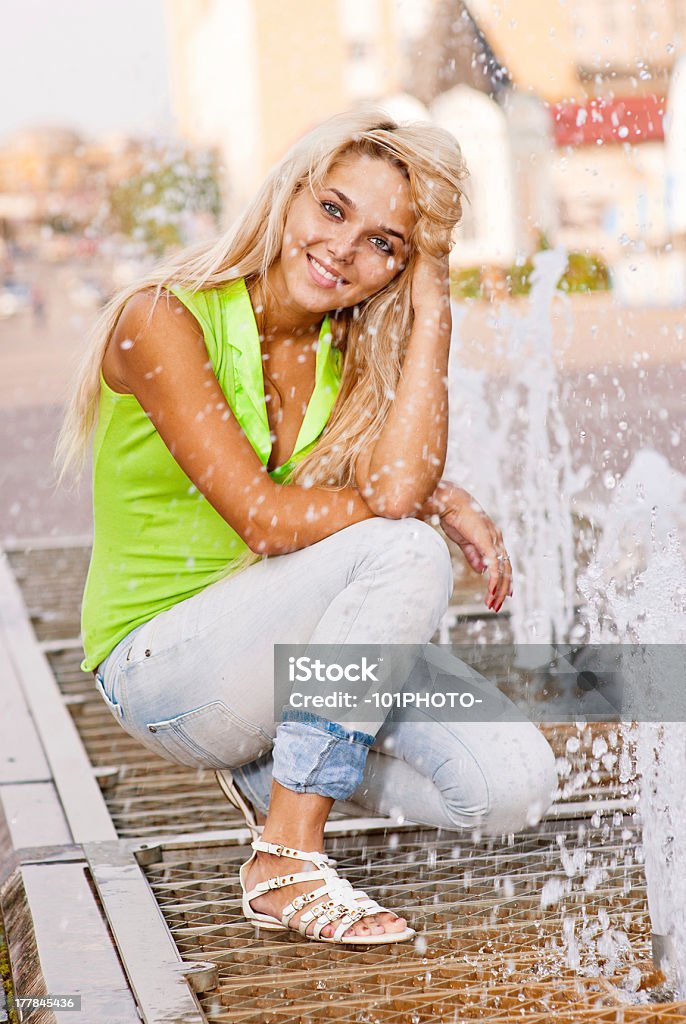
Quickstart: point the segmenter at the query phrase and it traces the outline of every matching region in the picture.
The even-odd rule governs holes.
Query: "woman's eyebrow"
[[[336,188],[329,187],[329,191],[334,192],[341,201],[353,211],[357,210],[354,201]],[[403,234],[395,230],[379,224],[379,230],[399,238],[405,244],[405,238]]]

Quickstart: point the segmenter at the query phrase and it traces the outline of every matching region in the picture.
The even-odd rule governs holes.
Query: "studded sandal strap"
[[[276,844],[257,839],[250,844],[253,850],[272,854],[273,855],[306,861],[310,861],[315,864],[320,868],[325,868],[331,870],[327,856],[319,851],[303,851],[288,847],[281,844]]]
[[[346,904],[340,901],[334,897],[328,901],[318,905],[304,912],[301,917],[298,926],[301,931],[303,926],[306,930],[308,925],[314,920],[318,920],[326,917],[326,924],[340,916],[347,913],[353,909]],[[337,908],[337,912],[330,919],[327,915],[333,908]]]
[[[310,881],[323,878],[321,873],[309,872],[301,872],[291,876],[281,876],[277,878],[268,879],[260,882],[247,894],[249,900],[272,890],[280,888],[284,885],[288,885],[292,884],[291,879],[295,882],[302,881]],[[325,885],[316,891],[323,893],[328,891]]]
[[[316,923],[312,933],[314,937],[319,938],[323,928],[337,920],[339,920],[344,932],[364,914],[360,911],[348,909],[334,901],[330,901],[330,903],[321,905],[308,913],[308,920],[304,914],[298,925],[299,932],[305,937],[308,928],[312,921],[316,919]]]
[[[324,879],[328,880],[327,875],[322,871],[310,871],[308,872],[297,872],[290,875],[276,876],[258,883],[253,891],[260,894],[302,881],[311,881]]]
[[[309,903],[330,892],[327,884],[310,892],[299,895],[283,908],[282,915],[282,920],[287,926],[292,917],[300,910]]]
[[[355,912],[347,912],[342,914],[334,908],[333,913],[326,914],[319,918],[313,930],[313,937],[319,938],[324,928],[328,925],[332,924],[334,920],[339,920],[339,925],[332,937],[333,939],[342,926],[343,931],[347,930],[351,925],[355,923]]]
[[[369,914],[368,910],[356,904],[352,896],[353,891],[351,884],[348,880],[337,877],[334,883],[330,881],[326,888],[326,892],[331,898],[326,902],[318,905],[304,912],[301,917],[297,927],[304,935],[308,926],[313,920],[323,921],[323,926],[343,916],[348,921],[346,928],[360,918]],[[294,905],[298,898],[293,901]]]

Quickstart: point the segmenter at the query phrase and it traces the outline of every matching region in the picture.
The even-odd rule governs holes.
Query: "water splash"
[[[576,582],[571,498],[583,488],[593,472],[587,467],[572,471],[570,438],[561,415],[562,402],[557,383],[552,350],[552,307],[565,256],[559,249],[536,254],[531,298],[524,316],[511,307],[498,308],[489,322],[500,345],[504,374],[498,381],[495,401],[487,374],[459,366],[465,311],[454,307],[455,334],[451,351],[451,429],[447,475],[466,482],[501,526],[512,558],[518,596],[512,607],[512,627],[516,645],[565,642],[574,626],[574,598],[577,588],[587,602],[582,612],[587,644],[676,645],[686,642],[686,570],[682,544],[686,533],[686,478],[672,469],[665,458],[649,448],[639,452],[613,491],[609,508],[594,507],[592,519],[602,532],[591,562]],[[640,784],[644,859],[653,932],[669,951],[670,961],[662,961],[680,998],[686,998],[686,816],[683,812],[683,779],[686,775],[686,726],[681,723],[642,722],[635,727],[622,726],[623,749],[618,753],[620,782],[632,779],[631,750],[635,752]],[[579,942],[594,948],[611,973],[631,952],[626,936],[599,919],[593,936],[567,914],[562,938],[568,967],[579,968]],[[662,680],[648,658],[638,681],[647,703],[660,695]],[[553,879],[542,895],[543,905],[564,899],[568,886],[566,878]],[[583,867],[584,887],[595,884],[592,869]],[[636,971],[628,980],[627,993],[637,988]],[[464,452],[463,437],[470,437],[470,452]],[[594,746],[594,757],[610,756]],[[579,858],[588,851],[582,839]]]
[[[686,478],[672,469],[663,457],[645,449],[637,454],[609,506],[602,515],[602,538],[593,561],[579,579],[579,587],[588,601],[589,642],[634,645],[673,645],[676,652],[686,641],[686,559],[684,555]],[[681,722],[640,721],[623,729],[626,745],[634,747],[640,783],[640,814],[643,830],[643,849],[655,956],[681,999],[686,998],[686,816],[683,805],[683,780],[686,776],[686,724]],[[649,708],[665,695],[664,657],[652,658],[648,649],[635,679],[644,707]]]
[[[447,475],[463,481],[475,481],[475,494],[503,531],[512,562],[518,598],[510,607],[514,642],[519,645],[566,642],[575,616],[575,561],[571,497],[584,487],[592,472],[587,466],[576,472],[572,468],[571,443],[564,417],[553,352],[552,304],[556,297],[566,301],[556,288],[568,262],[565,249],[536,252],[529,303],[523,314],[508,303],[496,309],[490,322],[500,346],[502,373],[494,383],[484,373],[460,367],[464,311],[459,305],[453,309],[454,336],[451,348],[451,387],[450,434]],[[463,438],[470,438],[470,453],[464,450]]]

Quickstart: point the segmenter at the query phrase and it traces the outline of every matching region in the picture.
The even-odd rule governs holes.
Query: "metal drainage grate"
[[[90,558],[90,547],[82,544],[63,547],[49,547],[38,541],[35,546],[7,551],[9,564],[22,593],[37,639],[41,642],[78,637],[80,632],[80,612],[81,600]]]
[[[686,1022],[686,1003],[651,1003],[647,987],[655,982],[642,866],[636,856],[637,833],[629,820],[617,815],[593,828],[587,823],[544,826],[509,839],[477,842],[445,831],[425,830],[328,838],[327,849],[337,857],[341,874],[380,902],[405,915],[420,935],[414,943],[353,949],[305,941],[293,933],[255,932],[242,918],[237,871],[250,851],[245,847],[218,846],[155,851],[162,859],[143,868],[183,958],[215,962],[218,968],[219,986],[199,997],[210,1024],[300,1024],[329,1021],[387,1024],[439,1024],[488,1020],[568,1024],[584,1021],[642,1022]]]

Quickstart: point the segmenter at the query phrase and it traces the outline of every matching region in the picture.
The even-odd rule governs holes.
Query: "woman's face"
[[[409,256],[409,237],[417,218],[410,208],[411,201],[407,179],[399,169],[383,159],[356,154],[345,157],[331,168],[321,187],[312,192],[307,188],[293,200],[288,214],[279,264],[280,275],[290,301],[304,311],[318,313],[355,305],[381,290],[404,268]]]

